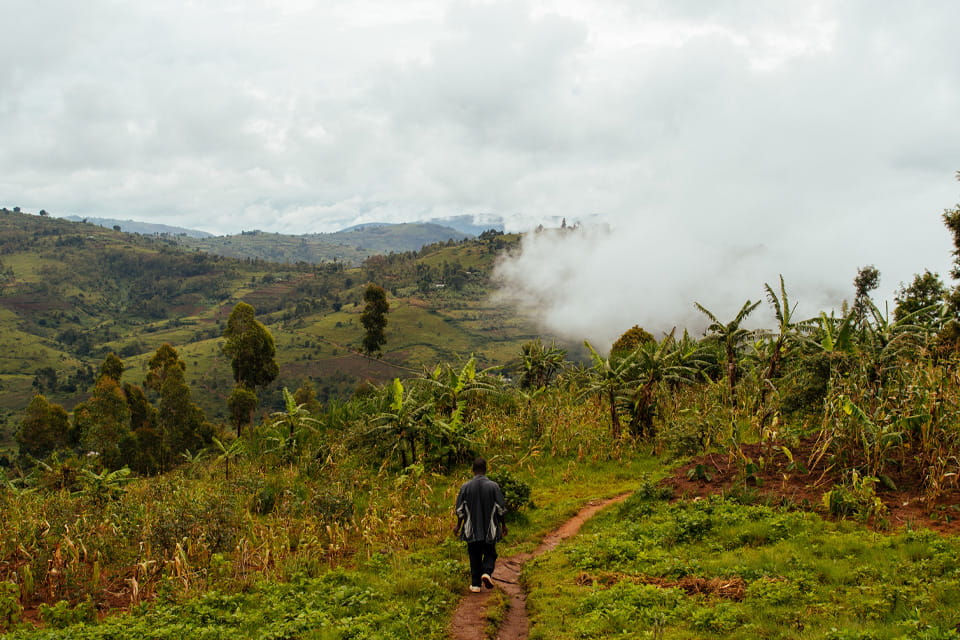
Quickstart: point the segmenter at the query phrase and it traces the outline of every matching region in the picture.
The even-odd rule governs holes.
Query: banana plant
[[[399,378],[395,378],[387,391],[389,400],[387,410],[374,417],[365,433],[366,439],[375,445],[385,447],[389,453],[388,458],[399,456],[403,469],[420,460],[419,444],[424,442],[429,420],[434,410],[434,405],[430,400],[425,401],[416,394],[414,389],[406,389]]]
[[[293,463],[301,450],[308,433],[317,431],[321,425],[320,421],[312,417],[304,404],[298,404],[285,386],[282,391],[285,404],[285,411],[272,413],[269,427],[272,433],[267,437],[267,441],[272,445],[268,451],[278,453],[285,462]]]
[[[707,333],[719,343],[723,349],[725,362],[725,373],[727,380],[731,406],[736,404],[735,388],[738,380],[739,365],[738,365],[741,349],[754,332],[746,329],[741,326],[745,319],[759,306],[760,302],[752,302],[747,299],[732,321],[725,323],[721,322],[713,313],[698,303],[694,303],[696,308],[708,317],[711,321],[707,328]]]
[[[417,379],[417,383],[423,385],[430,391],[438,413],[449,420],[461,407],[465,401],[485,395],[494,395],[500,392],[498,380],[492,373],[498,368],[490,368],[478,371],[475,356],[471,355],[460,371],[449,365],[438,365],[431,371],[424,374],[422,378]]]
[[[246,444],[245,440],[238,438],[233,439],[228,445],[214,437],[213,442],[220,455],[215,459],[215,463],[223,462],[225,470],[225,480],[229,482],[230,476],[230,463],[240,458],[246,451]]]
[[[626,372],[627,383],[624,399],[631,417],[628,427],[631,434],[643,437],[654,437],[656,433],[653,420],[655,415],[656,393],[659,386],[664,383],[670,383],[673,387],[692,381],[696,376],[696,368],[692,365],[695,361],[692,355],[679,350],[672,332],[659,342],[643,342],[635,349],[630,358],[631,365]]]
[[[589,342],[583,342],[590,353],[593,366],[589,371],[589,375],[586,389],[579,394],[578,401],[593,394],[604,398],[608,401],[610,415],[612,436],[618,439],[622,434],[622,424],[620,420],[618,408],[618,399],[625,384],[628,380],[628,373],[634,365],[636,356],[634,352],[614,359],[602,357]]]

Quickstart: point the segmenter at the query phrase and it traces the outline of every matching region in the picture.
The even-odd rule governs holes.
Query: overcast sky
[[[693,299],[719,312],[734,310],[782,273],[813,306],[843,298],[859,265],[876,264],[886,292],[926,267],[946,275],[951,248],[939,214],[960,199],[954,172],[960,168],[960,3],[878,0],[842,2],[731,0],[460,2],[249,0],[144,1],[0,0],[0,204],[64,215],[98,216],[173,224],[224,234],[254,229],[292,233],[330,231],[361,221],[395,222],[472,213],[501,214],[515,230],[555,216],[608,221],[613,231],[534,247],[503,271],[518,291],[546,287],[595,289],[594,298],[564,300],[589,328],[614,311],[619,324],[657,308],[674,318],[674,306],[648,297],[666,289],[678,297],[675,307],[689,313]],[[609,309],[600,301],[616,293],[590,284],[612,276],[648,298],[641,310],[621,301]]]

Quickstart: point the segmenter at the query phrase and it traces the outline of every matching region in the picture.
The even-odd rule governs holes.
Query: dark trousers
[[[492,575],[494,571],[497,555],[495,544],[479,541],[481,542],[467,542],[467,548],[470,562],[471,572],[471,582],[472,586],[481,586],[481,576],[484,574]]]

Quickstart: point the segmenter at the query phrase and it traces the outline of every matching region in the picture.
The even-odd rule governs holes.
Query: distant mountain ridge
[[[450,238],[459,239],[467,237],[478,236],[485,231],[492,229],[503,233],[505,228],[503,217],[491,214],[478,215],[463,215],[402,223],[377,222],[356,224],[334,232],[315,234],[300,234],[308,236],[322,235],[335,237],[340,233],[370,228],[391,227],[403,225],[432,225],[456,231]],[[142,222],[129,219],[125,220],[101,217],[83,217],[72,215],[61,217],[62,219],[77,222],[85,222],[108,228],[119,226],[121,231],[146,235],[163,234],[195,238],[233,237],[229,234],[222,236],[201,230],[157,223]]]
[[[205,238],[214,237],[214,234],[204,231],[156,223],[150,223],[131,220],[121,220],[109,218],[70,216],[64,216],[63,219],[75,222],[85,222],[107,228],[119,226],[121,231],[146,235],[152,235],[156,234],[183,235],[195,238]]]
[[[297,235],[289,235],[260,231],[244,231],[237,235],[200,238],[177,236],[172,239],[180,245],[215,255],[244,259],[256,259],[289,264],[300,262],[315,264],[330,262],[340,262],[350,265],[357,265],[373,255],[418,251],[428,245],[453,241],[458,242],[474,237],[452,228],[430,223],[417,222],[394,224],[369,224],[338,232]]]
[[[304,262],[313,263],[339,261],[349,264],[358,264],[372,255],[416,251],[427,245],[450,241],[460,241],[478,236],[488,230],[504,231],[504,222],[501,217],[492,215],[462,215],[416,222],[396,223],[378,222],[357,224],[335,232],[292,235],[253,230],[241,232],[235,235],[216,235],[205,231],[170,225],[99,217],[83,217],[72,215],[61,219],[77,222],[84,222],[111,229],[119,228],[121,232],[169,237],[182,245],[217,255],[245,259],[256,259],[286,263]]]

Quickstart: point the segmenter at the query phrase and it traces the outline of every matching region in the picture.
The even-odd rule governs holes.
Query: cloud
[[[16,36],[0,43],[0,124],[0,189],[5,205],[54,213],[142,219],[226,233],[255,228],[290,233],[327,231],[362,221],[400,221],[473,213],[505,215],[514,230],[565,218],[609,224],[611,234],[585,230],[553,247],[549,235],[528,239],[524,254],[503,268],[515,289],[531,293],[541,285],[563,294],[540,305],[546,324],[605,340],[640,321],[662,330],[688,319],[694,299],[724,316],[783,274],[803,307],[839,303],[859,266],[875,263],[883,275],[883,296],[926,267],[946,274],[950,248],[938,214],[957,200],[955,151],[960,145],[960,43],[955,34],[960,5],[940,3],[917,8],[900,2],[711,2],[580,0],[364,2],[276,0],[134,3],[11,0],[0,5],[0,21]]]

